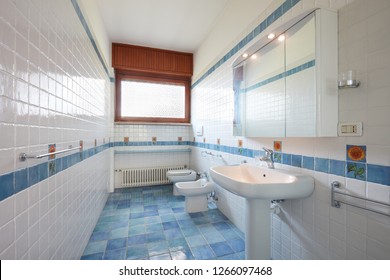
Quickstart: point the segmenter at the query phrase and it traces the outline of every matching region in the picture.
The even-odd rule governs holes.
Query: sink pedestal
[[[271,230],[270,225],[270,201],[262,199],[252,199],[246,198],[246,218],[245,225],[246,223],[245,240],[245,245],[246,259],[251,260],[257,260],[261,259],[270,260],[270,242],[271,238],[270,233]]]

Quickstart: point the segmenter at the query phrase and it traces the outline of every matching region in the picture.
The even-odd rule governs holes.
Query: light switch
[[[349,122],[347,123],[339,123],[338,126],[338,135],[341,136],[362,136],[362,122]]]

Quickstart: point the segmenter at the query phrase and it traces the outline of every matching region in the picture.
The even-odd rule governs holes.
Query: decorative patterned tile
[[[274,152],[282,152],[282,141],[274,141],[273,146]]]
[[[362,162],[366,162],[366,146],[351,145],[347,145],[346,148],[346,159],[347,161]]]
[[[354,162],[347,162],[346,175],[346,177],[361,180],[366,180],[366,164],[362,163]]]

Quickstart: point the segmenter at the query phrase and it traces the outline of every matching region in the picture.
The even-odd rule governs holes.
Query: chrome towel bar
[[[82,146],[74,147],[70,146],[68,147],[70,148],[59,151],[49,153],[38,155],[28,155],[25,153],[20,153],[19,155],[19,159],[20,161],[24,161],[27,159],[31,159],[29,158],[35,159],[39,159],[45,157],[46,157],[63,153],[71,151],[76,150],[82,149]]]
[[[204,158],[205,157],[208,155],[214,157],[222,158],[222,155],[220,154],[215,154],[211,152],[206,151],[202,151],[201,154]]]
[[[336,195],[343,195],[370,202],[381,205],[390,207],[390,204],[379,201],[366,198],[350,194],[337,191],[338,188],[340,188],[340,183],[337,181],[335,181],[331,183],[331,205],[334,207],[339,208],[341,207],[341,203],[351,206],[359,208],[365,210],[373,212],[390,217],[390,213],[387,213],[361,206],[336,199]]]

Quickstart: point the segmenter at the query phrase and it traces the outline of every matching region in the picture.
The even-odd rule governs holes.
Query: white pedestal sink
[[[219,166],[210,168],[210,174],[214,182],[229,191],[246,199],[246,211],[245,215],[246,221],[245,237],[246,259],[270,259],[270,200],[277,199],[294,199],[307,197],[311,195],[314,190],[314,179],[306,175],[292,173],[286,170],[276,169],[269,169],[248,164],[243,164],[234,166]]]

